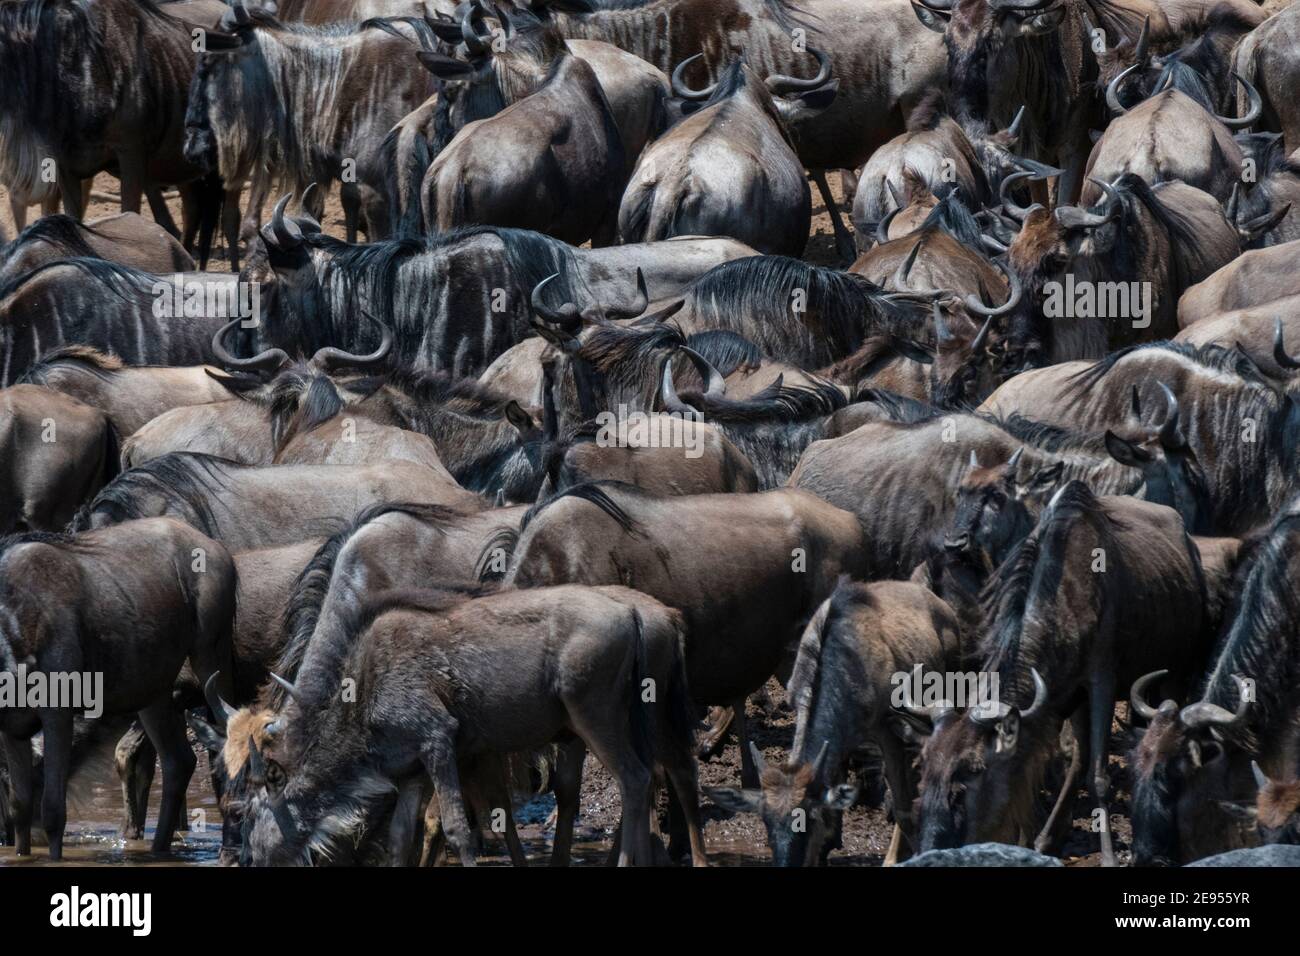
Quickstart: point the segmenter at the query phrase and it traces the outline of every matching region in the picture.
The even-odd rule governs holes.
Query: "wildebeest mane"
[[[1081,393],[1096,387],[1111,369],[1127,356],[1145,351],[1158,350],[1180,356],[1210,370],[1228,372],[1251,384],[1259,386],[1274,395],[1278,394],[1275,385],[1264,375],[1250,358],[1238,350],[1211,343],[1200,345],[1176,341],[1156,341],[1136,344],[1115,350],[1088,367],[1071,376],[1071,388]]]
[[[761,365],[764,355],[758,346],[740,334],[729,330],[709,330],[688,335],[686,345],[704,357],[725,378],[740,368],[755,369]]]
[[[46,351],[19,377],[18,382],[43,385],[47,382],[49,373],[58,365],[75,364],[101,380],[107,380],[114,373],[125,367],[121,359],[113,355],[85,345],[62,345]]]
[[[229,492],[225,471],[231,467],[240,467],[239,463],[206,454],[183,452],[170,452],[121,473],[78,511],[68,529],[75,532],[89,530],[94,515],[107,515],[114,523],[154,516],[141,510],[139,497],[146,493],[160,495],[173,512],[193,527],[211,537],[218,537],[219,529],[209,502]]]
[[[2,303],[29,282],[48,270],[61,266],[74,268],[129,303],[138,302],[140,296],[152,295],[152,287],[158,279],[154,276],[124,265],[95,257],[76,257],[53,260],[40,265],[0,285],[0,303]]]
[[[0,251],[0,260],[6,261],[27,243],[44,242],[59,249],[62,257],[69,258],[73,257],[98,258],[97,254],[85,240],[83,232],[102,237],[93,227],[78,221],[67,215],[59,213],[43,216],[25,228]]]
[[[948,191],[926,217],[918,232],[931,228],[941,229],[962,244],[973,249],[981,248],[981,228],[967,204],[966,199],[961,188],[957,186]]]
[[[618,524],[623,531],[632,536],[642,536],[642,532],[637,522],[632,519],[620,505],[611,498],[605,489],[617,490],[622,493],[645,496],[644,491],[631,484],[619,481],[606,480],[598,482],[586,482],[572,486],[529,508],[521,521],[520,533],[527,529],[533,518],[559,500],[567,498],[577,498],[593,504]]]

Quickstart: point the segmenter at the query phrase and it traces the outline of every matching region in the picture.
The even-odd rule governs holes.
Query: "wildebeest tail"
[[[666,712],[667,730],[674,744],[690,752],[694,752],[695,721],[686,673],[685,658],[685,634],[684,627],[679,619],[674,621],[672,649],[666,692]]]
[[[808,732],[809,717],[814,701],[825,642],[826,626],[834,596],[823,601],[806,627],[800,639],[796,658],[787,687],[787,699],[793,708],[796,719],[796,733],[791,750],[791,759],[797,759],[805,743],[801,738]]]
[[[333,535],[320,547],[296,580],[282,620],[282,630],[286,640],[276,666],[278,675],[292,681],[296,676],[319,619],[321,609],[331,581],[334,566],[341,551],[356,529],[355,523]],[[285,692],[278,684],[272,683],[269,688],[271,706],[278,709],[285,703]]]
[[[629,737],[634,752],[647,769],[654,766],[655,717],[653,703],[645,699],[644,686],[648,669],[644,622],[639,612],[633,607],[632,612],[634,628],[633,664],[629,681]]]

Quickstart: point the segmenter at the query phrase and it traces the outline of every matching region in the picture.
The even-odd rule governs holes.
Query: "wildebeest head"
[[[747,96],[774,120],[784,136],[793,145],[792,135],[801,123],[824,112],[833,103],[840,82],[832,77],[832,64],[825,53],[809,47],[808,52],[818,62],[818,73],[808,79],[782,74],[770,74],[763,79],[750,67],[742,55],[720,72],[717,82],[698,90],[687,85],[683,75],[692,63],[703,57],[702,53],[686,58],[675,67],[670,80],[673,93],[684,102],[702,108],[719,104],[733,97]]]
[[[1022,777],[1033,769],[1026,765],[1025,754],[1035,749],[1024,739],[1042,732],[1047,723],[1047,687],[1041,676],[1033,669],[1034,698],[1025,710],[1000,701],[989,701],[968,710],[958,710],[948,701],[932,706],[905,706],[911,730],[930,734],[923,745],[920,795],[917,800],[919,852],[981,842],[1017,842],[1017,828],[1025,822],[1030,808],[1018,805],[1026,788],[1020,785]]]
[[[1137,679],[1129,693],[1132,717],[1150,721],[1131,759],[1133,782],[1131,813],[1133,828],[1133,860],[1135,865],[1176,865],[1197,854],[1188,843],[1200,831],[1216,830],[1207,815],[1220,816],[1221,812],[1214,799],[1231,793],[1232,762],[1225,753],[1224,737],[1246,722],[1250,706],[1243,679],[1234,675],[1234,679],[1243,692],[1235,713],[1213,703],[1201,701],[1180,709],[1174,700],[1166,700],[1156,709],[1145,700],[1146,688],[1166,675],[1167,671],[1157,671]]]
[[[1300,845],[1300,781],[1293,779],[1287,781],[1275,780],[1266,775],[1257,762],[1252,761],[1252,770],[1258,789],[1256,803],[1245,816],[1255,823],[1260,843]]]
[[[1024,66],[1015,61],[1029,53],[1025,45],[1054,37],[1073,8],[1064,0],[913,0],[912,6],[920,22],[931,30],[943,33],[948,53],[948,76],[958,120],[984,124],[990,121],[990,93],[1008,83],[1006,70]],[[1038,58],[1047,59],[1040,49]]]
[[[852,805],[857,795],[856,787],[845,783],[828,788],[822,781],[821,773],[827,745],[811,763],[788,763],[777,766],[767,765],[760,751],[751,741],[751,751],[760,775],[761,790],[714,788],[707,791],[716,804],[729,811],[755,813],[762,820],[775,865],[786,867],[812,866],[819,862],[823,845],[833,834],[835,811],[844,811]]]
[[[1035,521],[1030,509],[1031,500],[1040,499],[1053,489],[1064,467],[1060,461],[1039,469],[1022,482],[1016,473],[1023,453],[1022,447],[1005,464],[981,467],[976,452],[972,450],[969,465],[958,486],[954,514],[950,528],[944,539],[944,548],[951,552],[972,552],[986,556],[992,566],[1000,564],[1012,547],[1032,530]]]

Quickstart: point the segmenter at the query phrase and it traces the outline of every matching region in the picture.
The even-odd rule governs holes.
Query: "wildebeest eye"
[[[287,777],[281,766],[273,760],[268,762],[266,777],[266,782],[269,790],[277,793],[282,790],[287,781]]]

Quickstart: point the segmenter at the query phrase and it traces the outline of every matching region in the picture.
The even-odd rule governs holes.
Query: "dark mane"
[[[918,232],[928,229],[941,229],[962,244],[973,249],[980,249],[982,229],[967,204],[960,188],[956,187],[948,192],[931,211],[923,222]]]
[[[78,511],[68,529],[74,532],[90,530],[92,519],[98,515],[110,517],[112,523],[154,516],[141,510],[139,498],[146,493],[160,495],[171,509],[193,527],[210,536],[217,536],[219,530],[209,502],[230,490],[224,479],[229,469],[243,467],[238,463],[211,455],[183,452],[171,452],[121,473]]]
[[[1081,393],[1092,389],[1122,360],[1130,355],[1147,351],[1167,352],[1187,359],[1209,370],[1229,372],[1249,384],[1257,386],[1278,397],[1277,389],[1248,356],[1236,349],[1213,344],[1196,345],[1174,341],[1157,341],[1137,344],[1116,350],[1071,377],[1071,387]]]
[[[704,357],[724,378],[741,368],[748,370],[758,369],[765,357],[757,345],[738,333],[728,330],[708,330],[688,335],[686,345]]]
[[[105,380],[125,366],[119,358],[89,346],[79,345],[64,345],[46,351],[25,371],[18,382],[43,385],[47,380],[48,373],[57,365],[76,364],[96,377]]]
[[[624,482],[607,480],[598,482],[586,482],[566,488],[543,502],[537,503],[526,512],[521,522],[520,533],[524,532],[535,517],[557,501],[567,498],[578,498],[594,505],[618,524],[625,533],[634,536],[642,535],[639,525],[606,493],[606,488],[632,495],[648,497],[643,490]]]
[[[24,245],[30,243],[45,242],[59,249],[63,257],[75,257],[94,258],[98,256],[85,240],[83,233],[101,236],[95,229],[64,214],[58,213],[43,216],[28,226],[0,251],[0,258],[6,260]]]
[[[134,303],[143,295],[150,295],[156,277],[127,266],[94,257],[73,257],[47,262],[0,285],[0,302],[19,291],[26,284],[47,271],[62,266],[76,269],[92,280],[103,285],[105,289],[127,302]]]
[[[390,371],[378,381],[377,386],[386,386],[408,398],[419,408],[438,406],[446,410],[476,418],[497,420],[503,417],[510,399],[471,378],[454,376],[448,373],[402,367]],[[349,383],[349,388],[370,392],[376,384],[372,379]]]

